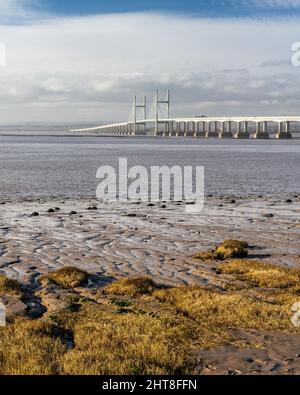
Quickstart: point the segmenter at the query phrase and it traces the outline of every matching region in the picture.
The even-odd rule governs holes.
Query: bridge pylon
[[[163,100],[162,101],[159,97],[159,90],[156,91],[155,102],[155,135],[157,135],[159,131],[159,106],[160,104],[164,104],[167,105],[167,119],[171,118],[170,117],[170,89],[168,89],[167,94],[167,99]]]
[[[138,128],[137,117],[138,109],[143,109],[144,116],[143,120],[146,120],[147,118],[147,98],[145,95],[144,98],[143,104],[137,104],[137,96],[135,96],[134,99],[134,134],[135,136]],[[144,123],[145,131],[146,129],[146,123]]]

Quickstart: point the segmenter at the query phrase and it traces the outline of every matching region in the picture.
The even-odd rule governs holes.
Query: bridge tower
[[[138,109],[143,109],[144,116],[143,120],[146,121],[147,118],[147,98],[145,95],[143,104],[137,104],[137,96],[135,96],[134,99],[134,134],[136,134],[137,130],[137,124],[138,126],[137,119],[137,115]],[[146,128],[146,122],[144,124],[145,130]]]
[[[167,119],[171,118],[170,117],[170,89],[168,89],[167,93],[167,97],[165,100],[161,100],[159,97],[159,92],[157,89],[156,93],[155,102],[155,135],[157,135],[159,131],[159,106],[160,104],[164,104],[167,105]]]

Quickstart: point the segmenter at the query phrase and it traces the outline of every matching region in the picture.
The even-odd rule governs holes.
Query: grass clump
[[[55,284],[61,287],[68,289],[77,287],[83,284],[88,280],[89,276],[87,272],[75,267],[65,267],[49,274],[48,279]]]
[[[147,294],[152,294],[153,291],[159,287],[150,277],[141,277],[123,278],[116,281],[109,285],[104,288],[103,293],[107,295],[114,295],[129,296],[134,297]]]
[[[225,240],[222,244],[218,245],[215,249],[197,253],[194,257],[195,259],[199,259],[203,261],[212,260],[223,260],[237,258],[246,258],[248,255],[248,244],[246,241],[232,240]]]
[[[9,279],[3,275],[0,275],[0,296],[20,296],[22,293],[20,288],[20,284],[15,280]]]
[[[230,330],[234,328],[252,329],[268,331],[291,332],[294,330],[290,321],[290,313],[291,299],[284,303],[270,303],[242,291],[222,292],[204,289],[196,286],[192,287],[184,286],[155,292],[154,296],[163,304],[169,304],[184,316],[194,320],[198,325],[200,348],[209,348],[224,344],[227,342],[234,342],[234,339],[230,339]]]
[[[210,250],[208,251],[203,251],[198,253],[194,255],[194,258],[200,260],[205,261],[212,260],[216,259],[216,254],[214,250]]]
[[[222,260],[237,258],[246,258],[248,255],[248,245],[245,241],[231,240],[225,240],[222,244],[217,247],[216,252],[217,257]]]
[[[219,268],[222,273],[237,275],[240,280],[248,281],[259,287],[274,288],[285,288],[296,287],[300,282],[300,270],[280,267],[255,261],[243,260],[235,260],[222,264]]]
[[[63,356],[63,372],[68,375],[81,374],[87,375],[124,374],[182,374],[187,373],[191,362],[191,353],[189,328],[173,318],[165,316],[159,318],[148,315],[143,315],[132,312],[125,314],[118,314],[109,306],[100,308],[94,305],[86,305],[79,315],[79,319],[73,328],[76,347]]]

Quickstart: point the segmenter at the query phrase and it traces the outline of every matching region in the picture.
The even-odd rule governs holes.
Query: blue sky
[[[101,13],[108,13],[141,12],[146,11],[187,14],[196,16],[217,17],[229,17],[227,16],[246,17],[286,16],[291,15],[300,14],[300,2],[296,0],[109,0],[111,1],[103,0],[67,0],[63,1],[59,0],[39,0],[40,7],[57,14],[66,15],[85,15]]]

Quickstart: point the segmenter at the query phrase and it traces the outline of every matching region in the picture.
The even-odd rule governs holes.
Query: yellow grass
[[[22,294],[21,290],[20,289],[20,284],[15,280],[9,279],[2,275],[0,275],[0,296],[4,296],[6,295],[13,296],[17,296]]]
[[[285,269],[246,260],[237,260],[219,265],[226,277],[225,282],[238,285],[224,292],[194,285],[162,288],[146,277],[121,279],[106,287],[101,292],[100,298],[97,302],[80,297],[78,301],[79,311],[63,310],[38,320],[18,319],[4,328],[0,328],[0,374],[170,374],[179,374],[192,373],[194,364],[193,351],[201,349],[207,349],[227,344],[240,345],[233,333],[233,329],[253,329],[269,332],[299,333],[299,329],[293,327],[290,321],[292,304],[300,299],[295,292],[299,279],[299,270]],[[61,334],[67,331],[73,334],[74,343],[66,347]]]
[[[154,283],[154,282],[151,278],[144,276],[146,277],[141,277],[123,278],[111,284],[104,288],[103,293],[107,295],[124,295],[134,297],[140,295],[147,294],[151,294],[154,290],[158,288],[158,285]]]
[[[57,285],[67,289],[69,288],[73,288],[77,287],[81,285],[87,281],[89,276],[88,273],[80,269],[73,267],[65,267],[49,274],[48,279]]]
[[[61,373],[61,363],[60,359],[65,351],[65,347],[59,339],[53,336],[52,331],[53,327],[51,325],[44,323],[39,320],[33,321],[26,319],[18,319],[4,328],[0,328],[0,375],[55,375]]]
[[[80,314],[79,320],[74,326],[74,331],[76,347],[64,355],[63,362],[63,369],[66,374],[172,374],[187,373],[191,363],[190,343],[188,339],[190,338],[189,327],[166,317],[156,317],[145,312],[141,313],[130,309],[126,314],[121,314],[111,308],[113,307],[100,309],[96,306],[87,305]]]
[[[246,258],[248,255],[248,244],[246,241],[234,240],[225,240],[222,244],[218,245],[215,249],[197,253],[194,257],[195,259],[199,259],[203,261],[214,260],[223,260],[237,258]]]
[[[199,260],[204,261],[213,260],[217,258],[215,251],[211,250],[207,251],[198,252],[198,253],[194,255],[194,258]]]
[[[300,284],[300,270],[287,268],[284,268],[255,261],[245,260],[235,260],[230,262],[222,264],[219,267],[222,273],[238,275],[239,279],[250,282],[260,287],[275,288],[287,288],[296,286]]]
[[[230,259],[235,258],[244,258],[248,256],[248,243],[244,241],[232,240],[225,240],[221,245],[217,247],[216,252],[218,258],[222,260]]]

